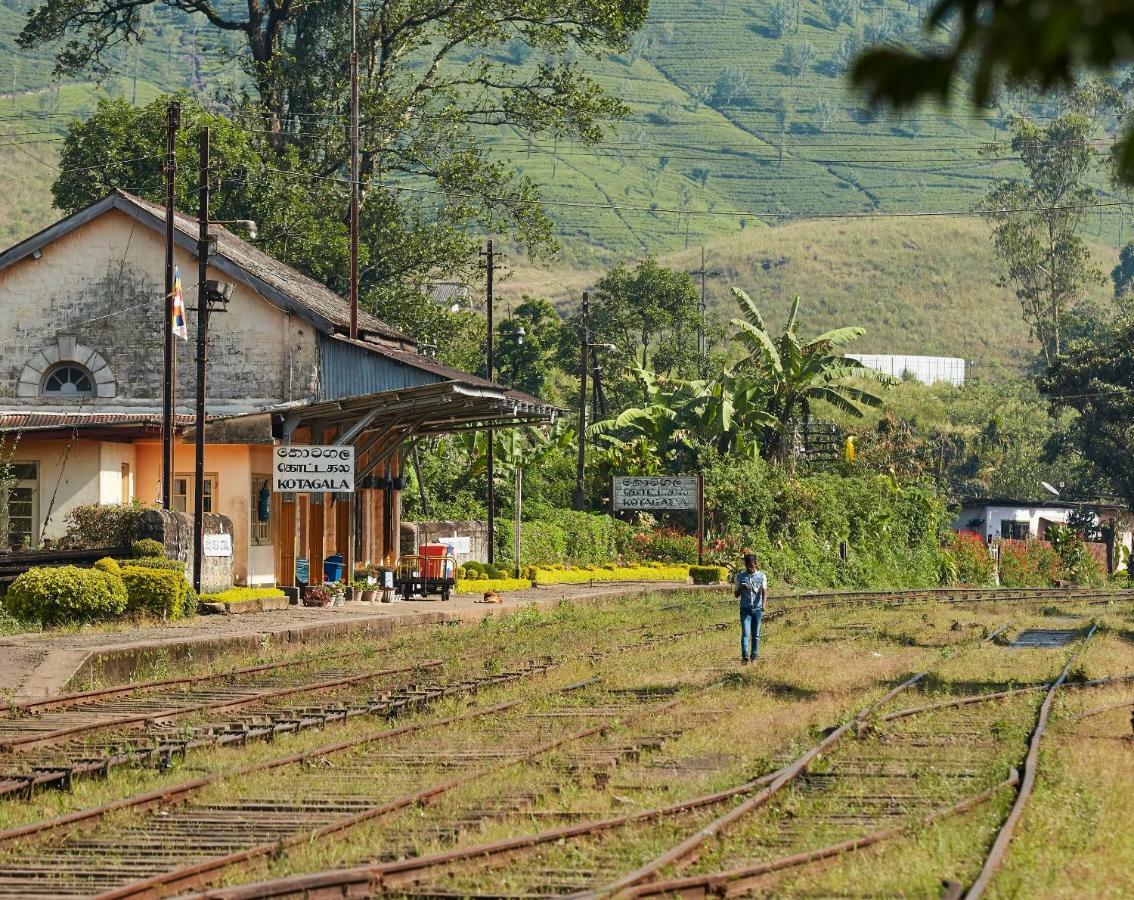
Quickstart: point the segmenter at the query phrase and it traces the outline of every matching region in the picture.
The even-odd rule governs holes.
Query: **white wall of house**
[[[115,504],[131,502],[135,498],[136,456],[133,444],[129,443],[104,441],[100,446],[99,504]]]
[[[1070,512],[1064,508],[1037,505],[1029,506],[994,506],[974,505],[963,507],[953,526],[956,531],[974,531],[980,534],[985,540],[1001,538],[1002,534],[1002,525],[1005,521],[1015,523],[1027,523],[1029,536],[1034,538],[1041,535],[1041,520],[1050,523],[1066,524]]]
[[[37,545],[42,537],[53,538],[61,537],[65,531],[65,520],[69,511],[77,506],[100,503],[101,446],[99,441],[80,440],[74,441],[39,441],[25,437],[20,440],[12,459],[18,462],[34,462],[38,464],[38,483],[36,489],[36,505],[38,513],[39,533],[33,543]]]

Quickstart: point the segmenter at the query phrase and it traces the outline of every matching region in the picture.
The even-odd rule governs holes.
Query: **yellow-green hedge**
[[[204,602],[225,603],[236,603],[275,598],[284,597],[285,592],[277,588],[233,587],[224,591],[202,595],[200,599]]]
[[[592,582],[678,581],[683,582],[689,578],[689,565],[655,563],[630,566],[616,566],[611,564],[591,567],[529,567],[528,572],[535,584],[588,584]]]
[[[699,566],[695,565],[690,567],[690,575],[694,584],[702,585],[709,584],[726,583],[729,579],[729,574],[728,569],[722,566]]]
[[[527,589],[532,586],[528,579],[502,578],[498,579],[483,579],[471,580],[457,579],[454,591],[458,594],[476,594],[491,591],[501,592]]]

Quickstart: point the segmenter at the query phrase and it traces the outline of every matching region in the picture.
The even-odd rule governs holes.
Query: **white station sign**
[[[660,511],[697,510],[699,506],[699,480],[697,476],[656,477],[648,476],[613,476],[612,506],[616,510],[653,510]]]
[[[232,556],[232,535],[227,533],[219,533],[215,534],[205,534],[203,544],[203,555],[206,557],[219,557],[223,558]]]
[[[353,492],[355,479],[355,447],[346,445],[283,445],[273,448],[273,490],[283,492]]]

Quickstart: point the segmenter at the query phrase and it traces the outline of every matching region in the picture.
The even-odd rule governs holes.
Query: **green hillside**
[[[751,294],[772,325],[784,321],[793,294],[802,295],[801,319],[808,334],[843,325],[860,325],[868,330],[853,350],[863,352],[959,356],[976,363],[972,374],[997,377],[999,367],[1020,371],[1034,356],[1034,346],[1011,289],[996,286],[1002,270],[990,244],[988,226],[975,218],[943,217],[802,222],[711,241],[706,246],[707,268],[722,273],[706,282],[710,312],[727,320],[736,314],[730,288],[737,285]],[[558,268],[553,270],[519,270],[499,288],[504,311],[523,293],[546,296],[562,306],[575,303],[584,289],[597,281],[603,271]],[[662,264],[690,272],[700,266],[700,249],[662,255]],[[1110,248],[1095,246],[1096,260],[1107,271],[1118,257]],[[1109,289],[1098,285],[1093,298],[1104,304],[1109,303]]]

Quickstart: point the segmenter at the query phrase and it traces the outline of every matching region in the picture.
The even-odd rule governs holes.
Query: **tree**
[[[799,43],[793,41],[784,44],[781,51],[781,55],[777,66],[783,73],[788,75],[792,83],[810,67],[814,62],[816,55],[814,47],[810,42],[806,41]]]
[[[714,85],[712,99],[714,105],[723,108],[727,108],[737,99],[742,99],[747,96],[749,89],[749,81],[746,71],[738,66],[732,65],[721,68]]]
[[[778,39],[785,34],[793,18],[792,6],[785,0],[776,0],[769,6],[769,31],[771,36]]]
[[[1045,363],[1049,365],[1062,350],[1062,335],[1069,315],[1081,299],[1086,285],[1102,278],[1091,261],[1087,245],[1077,232],[1086,209],[1096,203],[1094,191],[1084,183],[1098,156],[1090,142],[1092,122],[1082,113],[1069,113],[1043,126],[1021,118],[1013,122],[1011,148],[1021,158],[1027,177],[1024,181],[1003,180],[995,184],[981,207],[993,227],[994,243],[1021,304],[1023,315],[1039,343]]]
[[[397,295],[440,271],[462,277],[474,275],[478,233],[508,235],[539,256],[555,249],[550,222],[542,212],[538,187],[505,158],[492,154],[485,135],[495,131],[594,142],[601,139],[609,122],[628,111],[583,70],[577,56],[599,56],[624,48],[646,19],[647,0],[405,0],[360,6],[361,174],[364,276],[375,294]],[[295,192],[315,195],[305,218],[331,224],[325,239],[333,259],[342,251],[349,200],[346,179],[349,152],[347,119],[349,26],[345,3],[268,0],[236,4],[215,0],[37,0],[18,39],[23,48],[53,47],[58,74],[107,73],[120,46],[142,40],[138,25],[141,10],[161,2],[199,24],[206,39],[236,34],[251,93],[231,106],[229,119],[263,138],[255,143],[261,164],[247,173],[220,172],[234,184],[246,176],[250,191],[270,173],[286,172]],[[517,41],[527,46],[538,65],[511,51]],[[310,255],[323,252],[323,239],[310,243]],[[289,220],[270,224],[286,232],[295,224]],[[152,158],[138,163],[138,169],[156,169]],[[163,143],[156,142],[149,152],[160,156]]]
[[[778,163],[781,167],[783,163],[787,128],[794,114],[794,106],[791,96],[785,92],[780,92],[773,101],[773,112],[776,122],[779,136],[778,145]]]
[[[659,265],[653,257],[646,257],[631,270],[620,264],[603,276],[592,292],[589,325],[591,341],[599,345],[613,345],[614,350],[596,350],[605,389],[615,408],[620,408],[642,397],[641,385],[622,373],[640,368],[648,370],[655,359],[666,364],[659,374],[676,376],[695,375],[695,341],[699,296],[691,276]],[[560,363],[566,371],[577,371],[579,314],[574,314],[561,330]],[[682,354],[676,347],[684,347],[688,351]]]
[[[842,24],[850,25],[854,22],[856,4],[855,0],[826,0],[824,8],[831,25],[831,31],[837,31]]]
[[[544,298],[533,298],[525,295],[514,311],[498,325],[498,368],[516,388],[540,397],[544,396],[560,339],[560,318],[553,305]]]
[[[817,102],[815,108],[815,125],[817,130],[821,133],[825,133],[831,129],[837,121],[839,116],[839,108],[838,104],[827,98],[820,98]]]
[[[922,98],[934,98],[945,107],[951,106],[954,92],[967,82],[970,103],[983,110],[1004,86],[1036,86],[1045,91],[1058,87],[1071,88],[1085,72],[1107,76],[1134,60],[1134,17],[1125,3],[1075,2],[1052,3],[1047,0],[991,0],[979,5],[970,0],[938,0],[924,26],[932,41],[918,48],[884,46],[871,49],[858,58],[851,77],[855,85],[865,90],[874,103],[887,102],[899,107],[915,106]],[[1134,181],[1134,119],[1128,121],[1115,149],[1116,168],[1123,180]]]
[[[760,379],[769,423],[763,430],[760,441],[761,455],[784,465],[792,466],[799,427],[809,421],[813,403],[826,403],[848,416],[862,418],[862,406],[877,407],[882,404],[882,398],[849,382],[856,380],[889,384],[893,379],[833,351],[850,343],[865,332],[861,327],[846,327],[832,330],[810,340],[801,340],[796,331],[800,297],[794,297],[787,322],[782,333],[776,338],[768,331],[761,314],[748,294],[734,286],[733,291],[742,315],[731,320],[737,330],[736,338],[749,353],[734,371]]]
[[[1128,505],[1134,506],[1134,430],[1130,427],[1134,419],[1134,318],[1126,314],[1110,327],[1101,339],[1073,341],[1039,381],[1039,390],[1050,399],[1053,408],[1074,410],[1079,413],[1070,422],[1068,435],[1078,451],[1109,479]]]
[[[1134,242],[1125,245],[1120,252],[1119,262],[1111,271],[1111,279],[1113,283],[1115,300],[1121,304],[1125,302],[1130,294],[1132,286],[1134,286]]]

